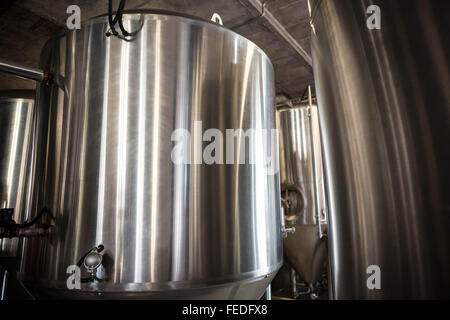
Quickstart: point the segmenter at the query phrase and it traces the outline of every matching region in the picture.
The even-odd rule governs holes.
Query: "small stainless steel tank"
[[[14,90],[8,91],[0,92],[0,209],[9,208],[15,209],[13,219],[19,223],[23,221],[27,214],[29,203],[29,175],[28,173],[32,149],[32,124],[35,92],[26,90]],[[12,239],[0,239],[0,256],[16,256],[18,247],[18,238]]]
[[[275,129],[274,90],[274,73],[270,61],[263,51],[246,39],[214,23],[192,19],[180,15],[146,11],[141,13],[123,14],[123,20],[127,30],[139,30],[131,42],[104,35],[109,28],[106,15],[87,22],[79,31],[67,32],[49,41],[42,54],[42,68],[58,76],[60,87],[40,88],[40,105],[49,107],[49,118],[46,188],[42,196],[46,205],[56,218],[54,234],[46,239],[34,240],[28,249],[29,257],[25,278],[31,281],[41,293],[73,297],[224,298],[256,299],[260,297],[282,263],[279,173],[267,174],[262,166],[254,164],[174,164],[171,156],[175,143],[170,140],[175,129],[184,129],[193,133],[199,120],[204,131],[217,127],[225,136],[225,129]],[[104,279],[81,284],[81,290],[68,290],[66,268],[76,264],[92,247],[104,245],[102,267],[98,269],[98,277]],[[251,150],[264,159],[271,154],[278,158],[278,145],[263,137]],[[95,251],[89,261],[95,264],[99,261]]]
[[[282,197],[284,202],[284,211],[287,227],[295,227],[295,232],[287,236],[284,240],[284,254],[287,261],[297,272],[304,281],[311,283],[317,281],[321,274],[321,263],[313,262],[318,258],[323,259],[327,257],[315,257],[316,252],[323,252],[317,248],[326,244],[325,240],[320,241],[326,229],[326,206],[325,187],[324,183],[319,120],[316,105],[303,104],[294,106],[280,106],[277,111],[277,121],[279,130],[280,152],[280,170]]]

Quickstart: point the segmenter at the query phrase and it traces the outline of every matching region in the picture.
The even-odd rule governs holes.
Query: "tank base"
[[[277,271],[267,275],[255,278],[219,285],[205,287],[184,289],[178,289],[163,291],[123,291],[111,292],[103,291],[94,292],[78,290],[52,289],[33,286],[38,299],[134,299],[187,300],[259,300],[263,295],[267,287],[276,275]]]

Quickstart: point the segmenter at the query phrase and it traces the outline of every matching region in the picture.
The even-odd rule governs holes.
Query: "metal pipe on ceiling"
[[[260,12],[262,11],[260,18],[263,18],[271,27],[275,33],[276,33],[291,46],[292,49],[301,56],[303,60],[310,69],[312,66],[312,58],[308,53],[274,16],[267,7],[264,6],[264,3],[259,0],[245,0],[245,2]]]
[[[42,70],[35,68],[12,62],[0,58],[0,71],[5,73],[15,75],[24,78],[40,82],[44,81],[48,79],[48,74]]]

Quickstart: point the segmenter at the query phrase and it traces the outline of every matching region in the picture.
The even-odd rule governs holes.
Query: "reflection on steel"
[[[55,87],[41,89],[40,105],[50,105],[50,119],[45,202],[56,218],[55,233],[50,239],[34,240],[28,251],[29,255],[40,252],[37,262],[29,258],[25,274],[38,285],[40,291],[49,294],[113,297],[135,296],[177,298],[260,298],[282,262],[279,174],[266,175],[263,167],[251,164],[231,165],[174,165],[171,160],[172,143],[171,136],[175,129],[183,128],[192,132],[195,121],[202,121],[204,131],[210,128],[227,129],[273,129],[275,125],[273,68],[267,56],[250,41],[211,22],[198,21],[179,16],[147,14],[125,14],[123,18],[126,30],[134,30],[145,21],[141,30],[131,42],[104,36],[108,26],[107,17],[99,17],[87,23],[81,31],[69,32],[48,42],[43,52],[42,67],[66,79],[66,94]],[[100,278],[108,280],[81,284],[81,291],[66,291],[66,267],[74,264],[90,248],[99,244],[105,247]],[[276,152],[267,137],[254,147],[254,152],[262,157]]]
[[[277,114],[277,118],[279,130],[280,148],[280,174],[282,193],[283,198],[289,201],[287,212],[285,212],[288,221],[297,222],[302,225],[310,225],[317,224],[317,218],[326,206],[325,192],[324,186],[321,148],[320,129],[317,110],[317,106],[305,104],[300,106],[289,107],[289,106],[278,108]]]
[[[314,264],[316,251],[318,253],[318,246],[324,245],[324,241],[320,241],[322,236],[321,232],[327,220],[322,215],[326,208],[326,200],[323,173],[319,119],[318,119],[317,106],[311,104],[305,104],[296,106],[286,106],[278,108],[277,117],[280,145],[280,169],[282,196],[284,205],[286,224],[295,228],[295,232],[284,239],[284,250],[286,259],[303,280],[313,284],[320,276],[322,271],[313,268],[320,269],[324,266],[318,264]]]
[[[32,149],[31,142],[33,109],[34,103],[34,91],[10,91],[6,92],[0,92],[0,208],[14,208],[14,214],[13,219],[19,223],[24,221],[28,207],[28,181],[28,172]],[[18,239],[5,239],[0,239],[0,256],[15,256],[18,248]]]
[[[329,214],[329,229],[333,296],[337,299],[354,299],[439,298],[450,297],[450,150],[449,146],[450,120],[449,62],[447,51],[448,41],[443,40],[448,20],[447,1],[399,1],[381,0],[375,2],[381,9],[381,30],[369,30],[366,25],[366,9],[373,1],[352,1],[330,0],[326,1],[311,1],[313,32],[313,63],[324,148]],[[381,289],[369,290],[367,268],[373,264],[381,268]]]

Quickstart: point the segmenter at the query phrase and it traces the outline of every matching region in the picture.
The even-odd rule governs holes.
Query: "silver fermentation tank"
[[[46,238],[33,240],[27,250],[25,279],[33,284],[42,295],[65,297],[108,297],[257,299],[261,296],[282,263],[282,250],[278,161],[273,173],[262,164],[205,163],[201,158],[202,150],[215,138],[207,137],[207,129],[218,129],[223,135],[223,149],[226,129],[243,129],[234,137],[237,156],[245,143],[244,131],[251,129],[271,130],[276,128],[274,104],[274,72],[270,61],[264,52],[245,38],[212,22],[196,20],[181,15],[147,11],[123,15],[124,26],[129,30],[137,30],[131,41],[105,36],[109,28],[106,16],[97,17],[84,24],[81,30],[66,32],[52,39],[46,44],[41,57],[41,67],[55,75],[57,86],[40,86],[39,107],[48,107],[49,121],[45,188],[41,194],[43,203],[57,219],[52,235]],[[80,289],[69,290],[67,268],[77,264],[92,247],[104,247],[102,264],[95,272],[96,279],[82,282]],[[191,164],[176,164],[171,160],[175,145],[172,134],[176,129],[184,129],[192,134],[206,132],[202,142],[193,137]],[[278,146],[268,134],[260,137],[258,144],[248,144],[246,148],[261,160],[278,159]],[[85,264],[80,264],[83,280],[87,277]],[[196,148],[200,148],[200,159],[193,155]]]
[[[18,223],[22,222],[30,205],[28,175],[32,149],[32,124],[35,92],[30,90],[13,90],[0,92],[0,209],[14,209],[13,219]],[[4,256],[13,257],[18,253],[18,246],[19,242],[18,238],[4,238],[0,240],[0,257]]]
[[[312,20],[312,43],[313,63],[323,139],[329,207],[329,225],[332,283],[334,299],[369,299],[442,298],[450,297],[450,150],[449,146],[450,124],[449,58],[447,42],[449,2],[445,1],[378,0],[372,1],[311,0],[310,4]],[[374,28],[378,11],[381,20],[380,29]]]
[[[326,239],[322,239],[326,231],[326,202],[322,160],[319,119],[316,105],[306,103],[292,106],[284,105],[277,109],[277,121],[279,130],[280,152],[280,173],[282,197],[284,204],[284,213],[287,227],[295,227],[295,232],[284,238],[284,255],[287,261],[295,270],[303,281],[312,284],[319,280],[326,262]]]

